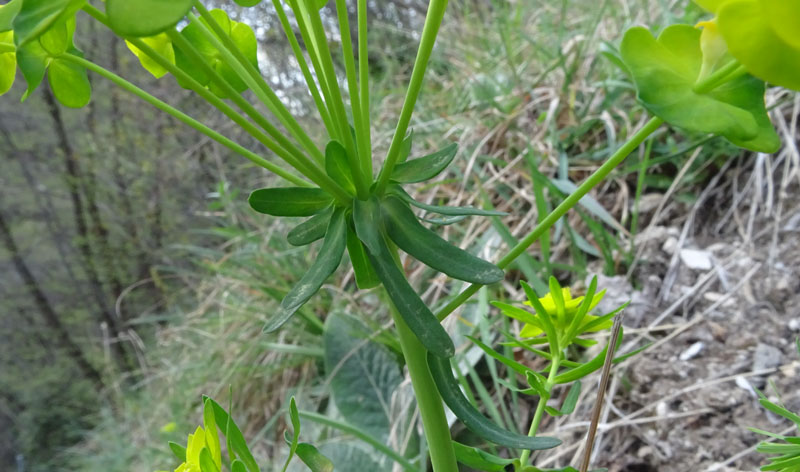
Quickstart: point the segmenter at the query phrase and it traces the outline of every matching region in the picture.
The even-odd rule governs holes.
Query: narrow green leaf
[[[199,459],[201,472],[220,472],[220,471],[213,459],[211,453],[207,447],[203,447],[200,453]]]
[[[775,403],[771,402],[765,398],[761,398],[759,401],[762,406],[766,409],[794,423],[800,428],[800,416]]]
[[[162,32],[174,26],[188,13],[192,6],[192,0],[106,0],[106,12],[112,29],[122,36],[131,36],[135,37],[152,36]]]
[[[378,228],[381,221],[381,209],[378,201],[373,195],[367,200],[354,199],[353,204],[353,220],[356,233],[359,238],[373,255],[381,253],[382,237]]]
[[[451,357],[454,353],[454,346],[450,337],[435,316],[410,285],[405,276],[397,266],[388,247],[374,226],[370,228],[364,225],[368,233],[377,233],[367,235],[366,239],[372,240],[377,239],[379,244],[376,253],[372,253],[372,248],[369,255],[371,263],[394,305],[409,327],[428,351],[436,356],[443,357]],[[365,238],[362,234],[366,231],[359,232],[359,237],[363,242]]]
[[[294,246],[304,246],[323,238],[327,230],[333,210],[331,205],[324,210],[298,225],[289,232],[287,236],[287,241]]]
[[[57,58],[50,63],[48,74],[48,82],[54,95],[60,103],[67,107],[74,108],[80,108],[88,104],[91,98],[91,84],[88,78],[86,69],[70,61]],[[70,53],[77,56],[84,56],[81,52],[73,48]]]
[[[333,200],[331,196],[321,189],[317,188],[293,187],[285,187],[281,188],[266,188],[253,191],[250,195],[248,201],[251,207],[258,212],[275,216],[311,216],[321,211],[330,205]]]
[[[457,223],[462,221],[466,219],[466,215],[462,215],[458,216],[453,216],[441,218],[420,218],[421,220],[430,224],[441,226],[445,226]]]
[[[205,399],[203,413],[206,445],[214,463],[221,463],[221,448],[219,442],[219,437],[215,417],[214,408],[210,401],[206,400]]]
[[[413,142],[414,133],[412,128],[404,139],[401,144],[398,160],[398,164],[405,162],[408,158],[410,154]]]
[[[475,337],[467,335],[466,337],[474,343],[489,356],[500,362],[519,374],[524,375],[531,371],[531,369],[522,364],[499,353]]]
[[[286,472],[289,465],[296,452],[299,440],[300,430],[300,420],[294,396],[290,398],[289,412],[290,414],[290,419],[293,429],[293,435],[289,445],[290,445],[290,451],[283,468],[282,471]]]
[[[182,461],[182,462],[186,461],[186,448],[181,445],[171,441],[169,441],[168,444],[171,450],[178,460]]]
[[[532,314],[526,310],[512,305],[497,301],[492,301],[491,304],[501,310],[504,315],[524,323],[533,325],[538,328],[542,329],[541,321]]]
[[[495,265],[476,257],[446,241],[420,224],[415,215],[407,205],[397,198],[389,197],[382,204],[383,215],[388,235],[401,249],[427,265],[456,279],[485,285],[497,282],[504,278],[504,272]]]
[[[608,349],[608,343],[604,348],[596,357],[580,366],[569,370],[555,377],[555,384],[562,384],[572,382],[580,379],[601,368],[605,360]],[[621,328],[618,339],[617,346],[621,344],[623,333]]]
[[[85,4],[87,0],[24,0],[17,14],[13,20],[14,38],[17,47],[22,47],[40,36],[54,25],[71,17]]]
[[[346,245],[346,227],[343,208],[337,208],[332,215],[329,226],[326,232],[325,239],[317,257],[308,271],[290,291],[282,301],[278,312],[268,321],[263,330],[267,333],[274,332],[290,319],[293,314],[317,292],[325,281],[336,269],[340,264]]]
[[[529,285],[523,281],[521,281],[521,285],[529,301],[535,310],[541,323],[542,329],[547,336],[551,352],[555,353],[560,351],[560,347],[559,343],[558,334],[556,330],[552,319],[550,315],[542,305],[537,295]]]
[[[547,380],[540,374],[530,369],[526,374],[526,380],[530,387],[538,394],[542,401],[546,401],[550,398],[550,394],[545,386]]]
[[[298,443],[296,451],[297,455],[310,470],[312,472],[334,472],[334,464],[313,445],[306,443]]]
[[[346,149],[339,142],[332,140],[327,145],[325,151],[325,160],[326,174],[339,184],[352,195],[356,194],[355,186],[350,168]]]
[[[429,353],[428,362],[432,376],[444,401],[455,415],[474,433],[484,439],[495,444],[512,448],[534,450],[549,449],[560,445],[561,441],[555,438],[545,437],[530,437],[507,430],[490,421],[477,410],[472,405],[460,390],[460,386],[452,371],[449,359],[436,356]]]
[[[413,183],[425,181],[434,177],[444,170],[452,161],[456,154],[458,146],[454,143],[440,150],[426,156],[410,160],[396,165],[392,173],[391,179],[397,182],[406,183]]]
[[[222,407],[214,400],[204,396],[203,401],[210,401],[214,411],[216,423],[219,425],[226,425],[222,432],[229,441],[232,452],[246,465],[249,472],[260,472],[258,465],[248,447],[241,431],[234,421]]]
[[[491,454],[474,447],[469,446],[453,441],[453,446],[456,457],[459,462],[473,469],[489,472],[503,472],[506,466],[513,463],[515,459],[506,459]]]
[[[575,408],[581,392],[581,384],[580,380],[576,380],[570,387],[568,392],[560,409],[555,411],[559,412],[557,416],[564,415],[568,415],[574,412]]]
[[[379,285],[380,281],[371,264],[365,247],[354,231],[348,228],[347,235],[347,250],[354,270],[357,287],[363,290],[373,288]]]
[[[4,5],[0,6],[0,32],[5,32],[13,29],[13,23],[22,6],[22,0],[12,0]],[[11,40],[3,39],[3,42],[13,42],[13,35]]]
[[[416,201],[399,186],[392,186],[390,189],[392,193],[398,196],[404,201],[409,204],[425,210],[431,212],[449,216],[506,216],[507,213],[494,210],[487,210],[471,207],[454,207],[430,205]]]

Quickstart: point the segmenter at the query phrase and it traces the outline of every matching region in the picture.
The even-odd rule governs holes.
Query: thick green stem
[[[393,169],[399,159],[401,146],[409,126],[416,102],[421,90],[424,77],[447,5],[449,0],[431,0],[429,6],[416,59],[398,123],[384,164],[380,173],[376,190],[378,194],[382,193],[389,181]]]
[[[572,208],[593,188],[601,182],[634,150],[663,123],[662,119],[655,117],[650,120],[611,156],[605,163],[592,174],[571,194],[560,204],[524,238],[503,257],[497,264],[501,268],[505,268],[525,251],[547,231],[554,224]],[[437,312],[437,316],[441,321],[445,318],[478,291],[482,284],[473,284]]]
[[[457,472],[458,468],[453,447],[448,423],[446,418],[442,399],[431,375],[427,361],[427,352],[415,335],[406,324],[402,317],[390,302],[392,315],[396,328],[419,408],[425,434],[428,444],[432,466],[434,472]]]
[[[301,185],[308,185],[304,181],[289,173],[283,169],[241,146],[233,141],[168,104],[155,97],[119,76],[105,69],[100,66],[73,54],[62,54],[59,58],[73,62],[111,81],[121,88],[147,102],[158,109],[172,116],[235,152],[240,154],[254,163],[265,168],[291,182]]]
[[[534,437],[536,434],[543,418],[545,407],[554,386],[556,377],[562,360],[562,353],[553,354],[548,377],[544,387],[548,397],[540,397],[535,413],[528,432],[528,437]],[[526,466],[531,454],[531,450],[525,450],[521,453],[520,460],[520,464],[523,469]]]

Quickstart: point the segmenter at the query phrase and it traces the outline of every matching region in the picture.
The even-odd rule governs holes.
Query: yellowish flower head
[[[576,298],[572,297],[570,289],[567,287],[561,289],[561,295],[564,302],[563,314],[557,305],[556,301],[551,293],[538,299],[545,311],[551,316],[556,330],[561,331],[566,330],[579,310],[579,308],[585,297],[581,296]],[[599,317],[587,314],[597,306],[605,294],[605,290],[595,294],[586,315],[580,325],[582,326]],[[541,327],[529,324],[525,324],[520,333],[521,337],[535,337],[544,333]],[[606,329],[612,325],[610,321],[594,327],[588,332],[594,332]],[[526,305],[531,306],[531,302],[525,302]],[[537,318],[538,314],[534,313]]]
[[[186,461],[179,465],[174,472],[201,472],[200,463],[200,456],[203,449],[206,448],[212,451],[215,447],[209,445],[207,439],[210,439],[208,434],[202,427],[198,426],[194,433],[188,435],[186,450]],[[218,468],[221,468],[221,458],[217,455],[213,458]],[[218,440],[215,448],[219,449]]]

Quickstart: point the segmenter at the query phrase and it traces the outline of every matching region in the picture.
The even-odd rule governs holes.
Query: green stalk
[[[358,0],[358,53],[359,77],[361,112],[361,116],[365,123],[363,127],[365,145],[359,147],[365,167],[365,172],[371,179],[373,174],[372,165],[371,131],[369,81],[368,38],[367,13],[367,0]]]
[[[220,26],[199,0],[195,0],[194,5],[211,28],[212,32],[193,14],[189,13],[187,17],[215,47],[224,59],[248,85],[256,95],[270,110],[289,131],[296,140],[320,163],[324,163],[324,156],[270,87],[265,81],[258,70],[247,59],[224,30]]]
[[[349,128],[349,123],[333,63],[332,56],[327,41],[319,12],[316,8],[311,8],[308,12],[317,48],[329,90],[333,94],[332,101],[328,103],[332,107],[335,118],[345,130],[343,138],[353,176],[354,182],[359,199],[365,200],[369,194],[369,189],[362,174],[352,135]]]
[[[555,384],[555,380],[562,361],[562,353],[559,352],[552,355],[552,359],[548,377],[545,383],[544,388],[547,393],[547,398],[540,397],[533,419],[528,432],[528,437],[534,437],[537,432],[544,414],[547,401]],[[527,464],[531,454],[531,450],[523,450],[520,457],[520,465],[523,469]]]
[[[336,132],[327,107],[321,96],[315,80],[312,75],[296,37],[289,22],[282,4],[280,0],[273,0],[273,4],[277,13],[283,29],[288,40],[291,46],[296,59],[297,60],[305,81],[328,133],[332,138]]]
[[[354,436],[370,445],[390,458],[403,467],[406,472],[420,472],[420,469],[414,466],[409,460],[395,452],[389,447],[377,440],[374,436],[364,432],[360,429],[339,421],[334,420],[314,412],[300,410],[299,413],[300,418],[306,419],[316,423],[326,425],[333,428]]]
[[[357,157],[360,167],[354,168],[353,172],[361,172],[367,182],[371,183],[372,176],[371,161],[367,161],[363,152],[367,146],[364,130],[364,127],[369,125],[362,115],[362,110],[360,93],[350,30],[346,0],[336,0],[336,6],[342,45],[342,49],[351,104],[351,110],[356,136]]]
[[[390,145],[384,165],[379,175],[376,191],[379,195],[383,193],[389,181],[394,167],[397,163],[401,146],[407,132],[416,102],[420,92],[426,70],[447,5],[448,0],[431,0],[429,6],[416,59],[398,123]]]
[[[525,251],[554,224],[573,207],[593,188],[601,182],[632,152],[664,122],[661,118],[653,117],[624,144],[600,167],[592,174],[571,194],[500,260],[497,264],[500,268],[505,268]],[[481,284],[472,284],[465,290],[437,312],[437,316],[440,320],[444,319],[479,290]]]
[[[124,90],[134,95],[191,127],[262,167],[297,185],[308,185],[308,183],[289,173],[283,169],[241,146],[233,141],[168,104],[155,97],[126,80],[110,71],[81,57],[66,53],[59,56],[59,58],[70,61],[111,81]]]
[[[697,82],[693,87],[693,91],[699,94],[703,94],[707,93],[723,83],[731,80],[731,76],[735,74],[740,75],[746,73],[746,69],[737,60],[733,60],[704,79]]]
[[[429,448],[431,461],[434,472],[457,472],[458,468],[448,424],[443,407],[443,402],[429,369],[427,361],[427,352],[416,336],[408,327],[402,317],[391,302],[389,302],[393,319],[396,327],[401,347],[408,369],[423,425],[424,432]]]

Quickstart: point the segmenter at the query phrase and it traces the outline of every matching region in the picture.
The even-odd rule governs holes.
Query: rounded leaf
[[[72,62],[58,58],[53,60],[50,64],[48,72],[48,81],[54,96],[63,105],[70,108],[80,108],[88,104],[91,98],[91,85],[88,78],[86,69]],[[81,55],[76,49],[71,52],[76,55]]]
[[[719,11],[718,16],[719,28],[728,46],[730,52],[751,74],[770,83],[795,90],[800,90],[800,49],[785,41],[781,35],[773,29],[773,24],[768,17],[768,13],[758,0],[737,0],[726,3]],[[785,24],[790,25],[792,20],[788,20]]]
[[[192,6],[192,0],[106,0],[106,12],[111,28],[120,35],[138,37],[156,35],[174,26],[188,13]]]

